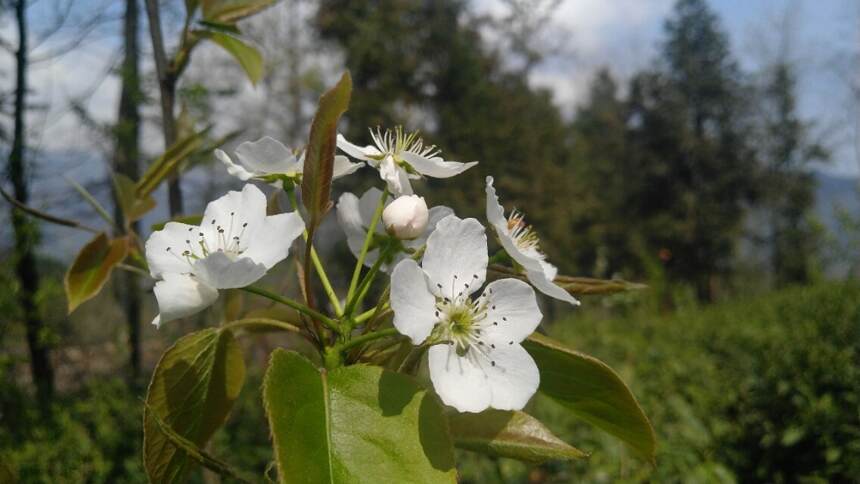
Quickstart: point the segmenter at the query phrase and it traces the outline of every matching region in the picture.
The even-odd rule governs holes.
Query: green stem
[[[392,240],[381,250],[377,259],[360,283],[358,289],[353,298],[348,299],[344,313],[348,315],[352,314],[356,307],[359,307],[361,303],[366,296],[369,289],[376,275],[379,271],[382,265],[391,253],[397,247],[396,240]]]
[[[372,318],[379,312],[387,310],[391,307],[387,303],[380,306],[379,305],[362,313],[354,318],[355,324],[360,324]]]
[[[338,297],[332,286],[314,247],[312,245],[310,249],[311,260],[323,286],[325,292],[331,303],[336,315],[339,316],[343,314]],[[298,203],[295,190],[291,187],[285,189],[293,209],[298,213]],[[306,243],[308,243],[308,230],[303,230],[303,237]]]
[[[387,187],[382,193],[371,220],[365,240],[357,260],[347,295],[347,301],[351,301],[358,287],[360,274],[368,251],[372,241],[388,195]],[[344,314],[349,315],[349,312],[345,310]]]
[[[310,308],[305,305],[290,299],[281,296],[264,289],[252,286],[249,286],[241,289],[247,292],[253,293],[290,307],[316,320],[320,321],[327,327],[334,332],[339,334],[341,331],[337,324],[329,318],[317,311]]]
[[[267,318],[247,318],[229,322],[223,325],[221,329],[234,329],[249,326],[266,326],[292,332],[301,333],[301,329],[294,325],[286,322]]]
[[[342,352],[359,345],[382,338],[399,335],[399,332],[394,328],[389,328],[365,334],[352,339],[341,344],[337,349]]]

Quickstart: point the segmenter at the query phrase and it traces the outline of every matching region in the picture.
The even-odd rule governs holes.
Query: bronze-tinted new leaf
[[[451,433],[457,447],[494,456],[506,457],[534,463],[539,463],[550,460],[568,460],[586,458],[586,453],[566,443],[557,437],[539,421],[533,417],[521,411],[504,411],[491,409],[480,413],[453,414],[449,418]]]
[[[179,168],[180,164],[200,147],[203,141],[208,128],[202,132],[196,133],[181,139],[174,144],[161,156],[150,164],[146,171],[137,184],[136,195],[140,198],[144,198],[157,188],[160,183]]]
[[[337,124],[340,117],[348,108],[352,87],[351,77],[347,71],[333,88],[322,95],[312,123],[306,153],[303,171],[302,190],[302,201],[309,215],[308,230],[311,234],[331,206],[330,195],[336,144]]]
[[[144,215],[155,207],[156,203],[153,197],[148,195],[138,199],[136,192],[136,185],[134,181],[128,177],[122,174],[116,173],[113,178],[114,186],[119,204],[127,223],[133,222],[140,219]]]
[[[97,295],[108,279],[114,267],[125,259],[128,252],[128,240],[124,238],[110,240],[105,233],[100,233],[83,247],[66,273],[64,280],[64,285],[68,303],[68,309],[69,313],[75,310],[79,305]]]

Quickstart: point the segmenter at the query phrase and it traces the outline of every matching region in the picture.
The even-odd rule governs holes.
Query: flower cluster
[[[516,278],[497,279],[485,285],[490,261],[485,225],[473,218],[460,219],[451,208],[440,206],[428,208],[424,198],[414,195],[412,181],[425,177],[450,178],[478,164],[443,160],[437,147],[426,145],[417,133],[405,133],[400,127],[392,131],[371,131],[372,145],[360,147],[337,135],[337,146],[345,155],[335,156],[333,179],[351,174],[365,164],[377,170],[386,189],[371,188],[360,196],[344,192],[337,202],[337,217],[351,252],[358,260],[353,285],[362,265],[370,267],[367,285],[356,290],[359,295],[342,311],[335,300],[336,314],[350,331],[361,318],[350,313],[353,305],[359,304],[376,271],[390,273],[390,289],[376,307],[391,307],[394,328],[426,353],[430,379],[441,400],[461,412],[478,412],[487,408],[522,409],[538,388],[540,378],[537,366],[520,343],[535,331],[542,318],[534,289],[575,306],[579,302],[554,282],[557,271],[541,251],[537,235],[516,209],[506,217],[490,176],[486,180],[486,218],[515,269]],[[171,222],[150,236],[145,248],[160,313],[154,325],[190,315],[214,303],[220,289],[245,287],[260,279],[269,269],[288,256],[291,244],[306,228],[298,211],[266,216],[266,198],[256,186],[247,183],[241,192],[232,191],[208,205],[199,226]],[[241,143],[234,152],[238,162],[219,149],[215,153],[230,173],[243,181],[257,180],[290,190],[300,185],[305,154],[293,151],[268,136],[256,141]]]

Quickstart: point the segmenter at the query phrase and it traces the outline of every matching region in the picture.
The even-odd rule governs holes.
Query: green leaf
[[[138,198],[136,192],[136,183],[128,177],[119,173],[113,174],[113,182],[119,204],[122,211],[127,222],[133,222],[140,219],[144,215],[156,206],[156,202],[153,197],[148,195],[142,198]]]
[[[241,31],[239,29],[235,24],[231,23],[225,23],[203,20],[199,20],[198,24],[211,30],[223,32],[235,35],[241,35]]]
[[[110,240],[105,233],[100,233],[93,239],[83,246],[65,275],[64,286],[68,302],[68,313],[73,312],[79,305],[97,295],[108,279],[114,267],[125,259],[128,253],[128,240],[124,238]]]
[[[317,370],[308,360],[296,353],[278,349],[273,353],[264,381],[263,396],[274,444],[280,483],[376,483],[399,482],[422,483],[456,482],[451,440],[441,406],[434,396],[424,391],[406,376],[370,366],[357,365],[335,369],[330,372]]]
[[[144,198],[157,188],[160,183],[178,169],[182,161],[197,150],[203,142],[204,136],[209,129],[182,138],[170,147],[159,158],[152,162],[142,177],[138,182],[136,190],[136,194],[138,198]]]
[[[460,448],[500,457],[506,457],[534,463],[540,463],[550,460],[566,460],[579,459],[589,457],[586,453],[569,445],[557,437],[539,421],[526,413],[518,411],[504,411],[491,409],[477,414],[473,413],[454,414],[449,417],[449,426],[456,446]]]
[[[566,348],[554,340],[535,333],[524,342],[524,346],[536,361],[540,370],[541,381],[539,390],[571,410],[575,415],[620,439],[627,444],[639,455],[654,464],[656,439],[652,426],[633,395],[617,374],[606,364],[595,358]]]
[[[193,34],[210,40],[220,46],[232,56],[238,62],[245,72],[248,78],[253,84],[257,84],[262,77],[264,67],[262,55],[255,47],[249,45],[239,38],[226,32],[197,30]]]
[[[66,177],[67,182],[73,186],[73,187],[92,208],[98,213],[101,218],[107,222],[110,226],[114,226],[115,222],[109,213],[87,189],[70,178]]]
[[[351,75],[347,71],[335,86],[321,96],[318,108],[312,123],[307,147],[302,179],[302,201],[309,215],[308,232],[312,234],[332,204],[330,200],[331,185],[336,144],[337,124],[340,117],[347,109],[349,105],[352,87]]]
[[[210,328],[183,337],[164,353],[156,367],[147,393],[144,417],[144,435],[143,452],[145,468],[151,482],[167,483],[184,482],[193,462],[186,451],[176,445],[159,427],[159,419],[177,434],[202,449],[214,433],[225,421],[244,383],[245,369],[240,348],[229,330]]]
[[[177,222],[186,224],[191,225],[199,225],[202,220],[202,215],[199,214],[195,215],[189,215],[174,217],[173,219],[161,222],[156,223],[151,225],[151,230],[154,231],[163,230],[164,226],[169,222]]]
[[[203,14],[204,21],[214,21],[220,23],[232,23],[252,15],[274,4],[278,0],[202,0]]]
[[[157,412],[150,412],[149,415],[154,420],[160,431],[172,444],[183,451],[187,456],[195,461],[199,464],[221,475],[235,479],[244,482],[251,482],[241,476],[227,464],[211,455],[180,435],[168,425],[159,417]]]

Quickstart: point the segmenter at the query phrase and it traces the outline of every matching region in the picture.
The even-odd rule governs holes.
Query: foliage
[[[618,445],[570,422],[560,406],[545,400],[538,401],[534,413],[564,438],[593,453],[588,463],[546,469],[561,476],[568,472],[589,482],[613,482],[619,478],[631,481],[677,482],[694,475],[699,482],[789,482],[802,478],[834,482],[852,480],[860,468],[860,422],[856,410],[860,392],[858,357],[860,346],[860,285],[832,283],[806,288],[797,288],[702,309],[693,308],[665,317],[644,306],[608,319],[592,313],[591,317],[576,317],[556,324],[550,333],[612,362],[641,398],[642,406],[652,418],[660,442],[655,469],[626,460]]]

